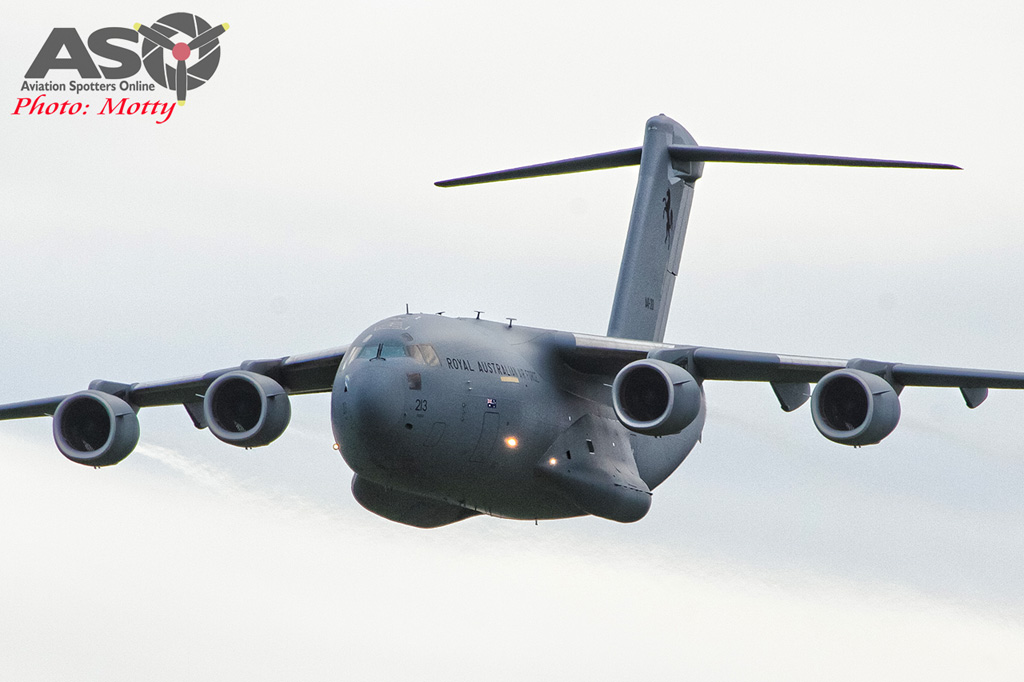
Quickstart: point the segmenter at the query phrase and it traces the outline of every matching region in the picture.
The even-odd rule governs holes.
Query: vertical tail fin
[[[702,161],[677,161],[669,154],[672,146],[696,147],[695,139],[680,125],[663,114],[648,119],[641,155],[639,176],[608,329],[609,336],[662,342],[680,261],[696,180],[701,177],[703,165]]]
[[[663,114],[647,120],[643,146],[437,182],[438,186],[447,187],[636,165],[640,165],[639,177],[608,330],[608,336],[659,342],[663,341],[696,181],[701,177],[705,162],[755,163],[904,168],[960,169],[949,164],[831,156],[699,146],[682,126]]]

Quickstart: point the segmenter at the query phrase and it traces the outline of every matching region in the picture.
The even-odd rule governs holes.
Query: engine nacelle
[[[626,428],[642,434],[660,436],[679,433],[694,421],[699,414],[703,398],[700,386],[691,374],[681,367],[667,362],[655,359],[643,359],[628,364],[615,377],[612,388],[613,406],[616,416]]]
[[[206,391],[203,406],[204,415],[210,430],[219,440],[232,445],[248,448],[264,446],[272,442],[282,434],[290,422],[291,411],[289,398],[283,387],[270,377],[242,370],[227,373],[214,380]]]
[[[877,375],[855,369],[841,369],[829,373],[818,382],[811,396],[811,412],[816,427],[823,436],[837,443],[854,446],[876,444],[890,434],[898,423],[901,411],[897,393],[887,381]]]
[[[128,403],[118,397],[96,390],[85,390],[67,397],[58,405],[53,418],[53,435],[58,450],[71,461],[81,464],[99,467],[117,464],[129,455],[137,445],[141,433],[136,413]]]

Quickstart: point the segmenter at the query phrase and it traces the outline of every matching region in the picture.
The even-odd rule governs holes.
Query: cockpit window
[[[411,344],[406,347],[406,352],[408,356],[421,363],[432,366],[439,366],[439,359],[433,347],[428,344]]]
[[[357,345],[352,345],[345,354],[343,358],[340,366],[343,368],[348,366],[360,353],[362,351],[362,347]]]
[[[378,357],[385,359],[391,358],[402,357],[406,356],[405,348],[403,343],[391,341],[392,342],[385,341],[380,346],[380,352]]]
[[[431,366],[439,366],[439,359],[433,347],[428,344],[413,344],[405,345],[396,341],[386,341],[381,343],[352,347],[346,355],[346,360],[359,359],[384,359],[404,357],[409,357],[417,362]]]

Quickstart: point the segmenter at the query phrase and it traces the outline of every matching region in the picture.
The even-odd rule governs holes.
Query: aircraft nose
[[[355,371],[349,372],[345,378],[345,399],[359,430],[365,433],[381,433],[391,430],[400,424],[403,411],[404,393],[407,388],[404,373],[393,370],[387,366],[387,361],[378,360],[369,362]]]

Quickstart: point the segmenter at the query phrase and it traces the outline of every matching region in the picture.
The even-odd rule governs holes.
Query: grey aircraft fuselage
[[[339,368],[332,394],[331,416],[334,434],[344,459],[360,479],[477,512],[517,519],[551,519],[585,515],[578,499],[587,493],[574,488],[594,468],[595,486],[611,480],[621,499],[610,501],[606,490],[594,498],[615,508],[596,510],[625,521],[642,517],[650,504],[650,492],[675,470],[698,441],[704,421],[703,395],[699,417],[679,433],[656,438],[631,432],[617,421],[612,405],[611,384],[614,377],[577,372],[564,363],[557,352],[572,334],[490,321],[423,314],[408,314],[387,318],[367,329],[354,341]],[[358,482],[352,486],[359,500]]]

